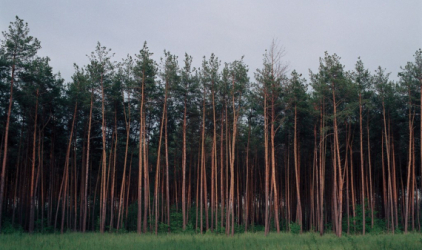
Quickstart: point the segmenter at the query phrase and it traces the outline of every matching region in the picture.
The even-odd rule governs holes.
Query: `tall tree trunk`
[[[142,141],[142,154],[139,150],[139,154],[143,156],[143,164],[144,174],[143,178],[144,186],[144,211],[143,230],[146,234],[147,226],[147,216],[149,208],[150,208],[149,203],[150,195],[149,176],[147,147],[148,147],[146,124],[146,115],[143,109],[146,100],[145,89],[145,77],[143,77],[142,92],[142,96],[141,111],[140,116],[142,116],[140,125],[141,129],[140,149]],[[141,194],[142,184],[138,184],[138,216],[141,217],[141,209],[139,208],[141,205]],[[139,173],[139,181],[143,180],[142,179],[142,173]],[[141,162],[139,166],[139,171],[142,171],[142,167]],[[139,225],[140,225],[140,217],[138,220]],[[139,229],[138,233],[140,233],[140,226]],[[146,74],[143,72],[143,76]]]
[[[187,214],[186,207],[186,132],[187,112],[187,98],[185,93],[184,100],[184,105],[183,126],[183,136],[182,157],[182,206],[183,226],[183,231],[186,230],[187,219],[186,212]]]
[[[421,144],[420,149],[420,173],[422,177],[422,118],[420,118],[420,140]],[[420,114],[422,114],[422,74],[419,79],[420,81]],[[420,203],[418,198],[417,201],[418,206],[417,204],[418,217],[419,215],[419,211],[420,211],[419,205]],[[421,192],[422,190],[422,181],[421,183]],[[419,217],[418,218],[418,223],[420,223]],[[420,227],[419,225],[419,229],[420,231]],[[419,192],[416,193],[419,194]],[[1,200],[0,203],[1,205]],[[1,212],[0,214],[1,216]]]
[[[7,161],[8,143],[9,128],[11,112],[13,103],[13,90],[14,82],[15,66],[15,62],[16,54],[13,55],[12,71],[11,78],[10,93],[8,110],[5,128],[4,143],[3,157],[2,162],[2,166],[0,178],[0,232],[1,234],[2,225],[1,220],[2,222],[2,209],[3,205],[4,189],[5,184],[6,166]]]
[[[106,183],[107,160],[106,151],[106,133],[105,112],[105,90],[103,80],[103,74],[101,74],[101,78],[100,83],[101,83],[102,101],[102,110],[101,108],[102,116],[102,193],[101,213],[100,222],[100,232],[104,234],[106,215],[106,204],[107,200]]]
[[[117,146],[118,142],[117,125],[117,114],[116,105],[115,108],[115,132],[114,130],[115,136],[114,154],[113,159],[113,165],[111,177],[112,178],[111,183],[110,204],[110,224],[109,231],[112,232],[114,223],[114,207],[115,209],[114,202],[115,180],[116,162]],[[109,150],[113,150],[112,148]]]
[[[361,93],[359,93],[359,117],[360,137],[360,154],[361,174],[361,189],[362,209],[362,234],[365,235],[365,226],[366,222],[365,215],[365,198],[364,193],[365,189],[364,186],[364,170],[363,141],[363,134],[362,129],[363,131],[362,124],[362,102]]]
[[[302,232],[302,208],[301,204],[300,185],[300,180],[299,159],[298,151],[297,130],[297,107],[295,104],[295,108],[294,129],[294,157],[295,167],[296,183],[297,203],[296,221],[300,226],[301,227],[300,231]]]
[[[63,194],[62,209],[62,213],[61,232],[63,235],[64,231],[64,224],[65,214],[67,190],[68,176],[69,161],[71,148],[73,135],[75,122],[76,118],[77,110],[78,103],[76,101],[75,106],[74,113],[72,123],[71,131],[69,136],[69,140],[66,154],[64,171],[63,175],[63,179],[62,183],[63,187]],[[60,200],[60,196],[58,201],[59,202]],[[56,217],[57,219],[57,215],[56,213]]]
[[[211,233],[213,230],[213,221],[214,209],[216,201],[216,197],[217,191],[215,183],[217,172],[217,164],[216,159],[217,149],[216,145],[217,141],[216,136],[217,132],[216,131],[216,120],[215,101],[214,84],[214,80],[212,80],[212,95],[213,117],[213,141],[212,145],[211,164],[211,195]]]
[[[392,226],[391,226],[393,234],[394,232],[394,222],[392,214],[393,213],[390,205],[392,202],[392,196],[391,183],[390,158],[390,152],[389,133],[387,129],[387,121],[384,101],[382,101],[383,111],[383,119],[385,135],[385,144],[387,161],[388,177],[388,198],[387,200],[389,201],[387,207],[389,207],[388,210],[389,212],[391,209],[391,220]],[[387,219],[388,218],[388,214],[386,214]]]
[[[230,196],[229,203],[230,213],[232,217],[232,223],[231,227],[233,227],[231,233],[232,237],[234,234],[234,183],[234,175],[235,149],[236,141],[237,127],[237,123],[238,115],[235,107],[234,88],[234,79],[233,81],[233,93],[232,97],[233,115],[233,127],[231,144],[230,165],[230,173],[231,177],[230,186]]]
[[[249,191],[250,187],[250,182],[249,171],[250,173],[249,166],[249,152],[250,138],[251,128],[249,120],[248,122],[248,137],[246,151],[246,161],[245,159],[246,165],[246,179],[245,198],[245,216],[244,220],[245,232],[247,232],[249,220],[250,195]]]
[[[270,134],[271,140],[271,161],[272,177],[272,181],[274,196],[274,216],[276,228],[278,234],[280,232],[279,219],[278,198],[277,186],[276,177],[276,169],[275,164],[276,166],[275,157],[275,141],[274,143],[275,135],[275,107],[274,92],[271,97],[271,136]]]
[[[125,120],[126,136],[125,151],[122,180],[120,189],[119,202],[118,217],[117,226],[117,230],[119,230],[122,213],[123,206],[124,202],[124,194],[126,178],[126,171],[128,152],[129,145],[130,125],[130,97],[130,93],[128,93],[128,111],[126,115],[126,108],[123,106],[123,109]],[[125,97],[123,91],[122,94],[123,100],[123,104],[124,106],[125,101]],[[139,145],[140,149],[142,147],[141,142]],[[138,171],[142,172],[142,168]],[[142,217],[139,215],[138,213],[138,217]],[[141,161],[141,157],[139,157],[140,159]],[[139,228],[140,230],[140,226],[139,224]]]
[[[405,202],[404,223],[404,233],[407,233],[408,229],[409,209],[409,198],[411,177],[412,165],[412,150],[413,130],[413,120],[411,111],[410,90],[410,88],[408,92],[409,96],[409,110],[408,121],[409,137],[408,154],[408,158],[407,179],[407,184],[405,192]]]
[[[16,208],[17,206],[17,200],[18,186],[19,178],[18,180],[20,169],[21,151],[22,146],[22,142],[23,126],[23,120],[22,122],[21,131],[19,141],[18,157],[17,159],[16,170],[14,188],[13,203],[12,222],[12,228],[14,225]],[[1,224],[0,222],[0,226],[1,228]],[[1,202],[0,205],[1,207]],[[1,221],[1,216],[0,219]],[[0,232],[1,234],[1,230]]]
[[[35,177],[35,172],[36,152],[36,141],[37,135],[36,137],[37,125],[38,109],[38,105],[39,89],[37,89],[36,94],[36,104],[34,114],[35,112],[34,127],[33,137],[32,158],[31,178],[30,191],[30,204],[29,233],[33,233],[34,227],[34,220],[35,202],[34,198],[35,194],[35,189],[34,185]],[[0,202],[0,206],[2,205]]]
[[[205,205],[207,204],[203,201],[207,198],[203,196],[204,190],[204,188],[206,184],[206,179],[204,179],[205,173],[204,174],[205,168],[205,109],[206,111],[205,104],[205,98],[206,94],[205,90],[205,86],[204,84],[203,103],[202,126],[201,131],[202,135],[201,136],[201,152],[200,173],[200,202],[199,200],[200,208],[200,232],[202,235],[203,229],[203,204]]]
[[[342,233],[342,208],[343,190],[344,174],[342,174],[342,171],[340,155],[338,134],[337,115],[337,105],[335,93],[335,85],[333,81],[332,85],[333,104],[334,114],[333,112],[334,117],[334,162],[335,160],[334,169],[337,165],[338,169],[338,187],[336,183],[335,183],[334,191],[338,198],[338,205],[336,204],[338,208],[338,213],[336,210],[337,216],[336,220],[337,232],[337,236],[341,237]],[[334,171],[335,176],[337,171]],[[336,182],[336,176],[334,181]]]
[[[267,96],[266,89],[264,89],[264,143],[265,151],[264,155],[265,165],[265,213],[265,235],[267,236],[269,232],[269,180],[269,173],[268,152],[268,125],[267,104]]]
[[[167,218],[168,232],[170,232],[170,203],[169,178],[169,170],[168,151],[168,131],[167,127],[168,119],[167,111],[167,107],[166,106],[165,115],[165,121],[164,119],[165,125],[164,123],[165,129],[165,148],[166,168],[166,200]],[[169,84],[167,83],[166,83],[167,85]],[[168,88],[167,86],[166,89]]]
[[[87,144],[86,153],[86,158],[85,177],[84,198],[84,207],[82,232],[86,231],[87,224],[88,206],[88,187],[89,173],[90,153],[90,140],[91,130],[92,120],[93,100],[94,97],[93,92],[93,87],[91,90],[90,108],[88,126]]]
[[[142,226],[142,174],[143,168],[142,169],[143,161],[143,143],[145,139],[145,129],[144,112],[143,107],[144,109],[145,95],[144,91],[145,79],[145,69],[142,72],[141,94],[140,107],[140,126],[139,141],[139,145],[138,178],[138,190],[137,194],[138,198],[137,200],[138,204],[137,219],[137,234],[141,234],[142,229],[141,224]],[[149,200],[149,194],[147,198],[146,183],[145,181],[147,170],[144,169],[145,174],[144,179],[144,206],[145,204],[144,211],[144,223],[143,227],[144,234],[146,231],[146,217],[148,209],[147,208],[147,200]],[[148,169],[146,165],[144,168]]]
[[[370,199],[371,217],[371,228],[373,228],[374,224],[374,202],[372,186],[372,172],[371,167],[372,169],[371,160],[370,141],[369,119],[369,114],[368,113],[367,124],[367,130],[368,154],[368,170],[369,174],[370,192]]]
[[[166,83],[165,95],[164,99],[163,110],[160,128],[160,132],[158,145],[157,156],[156,172],[155,185],[155,203],[155,233],[158,234],[158,203],[159,205],[158,199],[158,195],[160,167],[160,161],[162,138],[163,128],[165,121],[167,106],[167,95],[168,87]]]
[[[221,195],[220,193],[221,207],[220,205],[221,210],[220,221],[221,219],[220,225],[220,229],[223,228],[224,222],[225,198],[226,200],[224,185],[224,174],[225,170],[224,165],[224,142],[223,144],[224,138],[224,107],[221,116],[220,140],[220,181]]]
[[[324,122],[325,116],[325,104],[323,100],[321,109],[320,126],[320,162],[319,180],[320,186],[320,216],[319,227],[320,235],[322,236],[324,232],[324,198],[325,178],[325,164],[326,146],[327,144],[325,138],[325,120]]]

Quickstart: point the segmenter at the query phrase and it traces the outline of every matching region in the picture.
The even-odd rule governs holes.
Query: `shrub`
[[[384,233],[384,232],[386,228],[385,222],[384,220],[377,217],[376,215],[378,212],[374,210],[374,225],[372,228],[371,223],[371,211],[368,205],[368,201],[369,200],[365,199],[365,231],[368,233],[377,235],[378,234]],[[362,221],[363,217],[363,213],[361,204],[356,204],[356,209],[355,211],[356,215],[355,217],[351,217],[350,223],[351,223],[350,227],[351,231],[353,231],[356,233],[361,233],[363,229],[363,225]],[[347,222],[345,218],[343,218],[343,230],[347,230]]]
[[[12,226],[11,222],[9,220],[5,220],[5,221],[2,226],[2,233],[5,234],[13,234],[17,233],[22,234],[24,231],[22,227],[20,226],[16,227]]]
[[[299,234],[301,231],[301,226],[297,223],[293,223],[295,222],[291,223],[290,222],[289,228],[290,226],[290,232],[293,234]]]

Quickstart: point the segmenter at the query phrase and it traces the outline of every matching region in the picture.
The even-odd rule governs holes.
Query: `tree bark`
[[[36,102],[35,109],[34,114],[35,112],[34,127],[33,137],[32,158],[31,178],[30,191],[30,208],[29,229],[29,233],[32,234],[34,229],[34,220],[35,202],[34,198],[35,194],[35,189],[34,185],[35,179],[35,173],[36,153],[36,143],[37,135],[36,137],[37,125],[38,109],[38,105],[39,89],[37,89],[36,94]],[[0,206],[2,205],[0,202]]]
[[[2,222],[2,210],[3,206],[4,190],[5,183],[6,167],[7,160],[8,144],[9,129],[11,112],[13,103],[13,90],[14,82],[15,66],[15,62],[16,54],[13,55],[12,71],[11,78],[10,93],[8,110],[7,115],[5,128],[4,143],[3,157],[2,162],[2,166],[0,178],[0,232],[1,234],[2,225],[1,220]]]

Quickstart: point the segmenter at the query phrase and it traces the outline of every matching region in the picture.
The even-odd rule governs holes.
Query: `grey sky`
[[[32,35],[41,41],[42,49],[38,54],[51,57],[51,64],[55,72],[60,71],[67,82],[73,73],[73,63],[85,66],[88,62],[86,55],[93,51],[98,41],[116,53],[114,60],[119,61],[128,54],[134,55],[139,52],[145,39],[156,60],[162,56],[164,48],[183,59],[185,52],[193,56],[194,66],[200,66],[203,57],[215,53],[223,63],[239,59],[243,54],[251,72],[261,67],[263,53],[275,37],[285,47],[286,53],[285,60],[290,63],[290,69],[295,69],[308,78],[308,69],[316,71],[319,65],[319,57],[323,56],[325,51],[338,54],[348,70],[352,70],[359,55],[371,73],[380,65],[392,74],[392,79],[396,79],[397,72],[409,61],[413,61],[413,53],[422,46],[422,0],[408,0],[394,1],[390,0],[318,1],[299,1],[241,0],[189,1],[185,0],[169,1],[136,1],[74,0],[70,1],[52,0],[0,0],[0,30],[5,31],[16,15],[28,22]]]

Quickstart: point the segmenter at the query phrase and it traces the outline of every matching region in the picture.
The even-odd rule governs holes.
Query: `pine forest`
[[[249,69],[242,58],[232,62],[221,62],[215,54],[201,58],[200,67],[194,67],[190,55],[175,55],[165,49],[160,60],[154,60],[146,42],[140,44],[138,52],[119,61],[110,49],[99,42],[87,56],[87,65],[75,65],[71,82],[66,82],[49,64],[50,58],[37,55],[42,43],[30,33],[28,24],[17,17],[0,38],[0,158],[1,165],[0,192],[0,231],[19,229],[26,232],[57,232],[80,231],[158,233],[191,232],[201,234],[212,232],[229,235],[249,231],[276,232],[285,231],[333,233],[338,236],[382,231],[391,233],[421,231],[422,215],[422,50],[417,48],[412,62],[404,62],[396,79],[392,80],[388,71],[381,66],[371,72],[360,58],[347,72],[338,55],[326,52],[320,59],[318,70],[299,73],[284,63],[284,48],[274,41],[263,54],[261,69]]]

